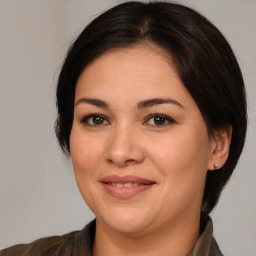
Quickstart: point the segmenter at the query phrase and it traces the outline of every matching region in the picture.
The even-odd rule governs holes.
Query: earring
[[[218,164],[214,164],[213,166],[215,170],[216,169],[218,168]]]

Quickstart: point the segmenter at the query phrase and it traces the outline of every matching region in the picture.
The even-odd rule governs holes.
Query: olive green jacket
[[[13,246],[4,250],[0,251],[0,256],[92,256],[92,245],[95,233],[95,220],[86,226],[83,230],[79,231],[75,231],[61,236],[56,236],[43,238],[35,241],[29,244],[22,244]],[[212,222],[209,217],[198,240],[193,249],[187,256],[223,256],[212,234],[213,230]]]

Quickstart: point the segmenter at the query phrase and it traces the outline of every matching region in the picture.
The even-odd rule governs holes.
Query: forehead
[[[86,67],[81,74],[77,82],[76,91],[76,95],[86,91],[92,93],[98,89],[106,91],[113,90],[117,91],[134,90],[138,92],[141,88],[146,91],[153,90],[160,91],[164,89],[164,87],[171,87],[175,84],[178,84],[184,87],[174,65],[170,56],[162,49],[154,45],[145,44],[127,48],[117,48],[109,51],[97,58]]]

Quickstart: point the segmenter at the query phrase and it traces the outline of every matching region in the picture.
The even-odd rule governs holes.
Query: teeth
[[[111,185],[118,187],[133,187],[138,186],[138,183],[133,183],[130,182],[126,183],[111,183]]]
[[[125,182],[124,187],[132,187],[133,184],[131,183],[126,183]]]

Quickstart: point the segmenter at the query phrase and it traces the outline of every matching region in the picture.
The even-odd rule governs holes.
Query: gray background
[[[55,93],[56,81],[65,52],[75,36],[79,33],[87,22],[109,7],[121,2],[116,0],[97,0],[91,1],[87,0],[0,0],[0,157],[0,249],[16,243],[27,242],[43,236],[60,234],[82,228],[93,216],[86,206],[81,197],[76,186],[70,161],[61,154],[56,141],[53,128],[56,115],[55,106]],[[247,142],[241,159],[230,182],[225,189],[220,201],[212,215],[214,222],[214,233],[225,255],[240,256],[254,256],[256,249],[256,197],[255,146],[256,138],[255,134],[256,124],[255,112],[256,108],[256,73],[255,69],[256,51],[256,0],[185,0],[177,2],[186,4],[198,10],[209,18],[224,34],[233,47],[243,72],[248,93],[249,123]]]

